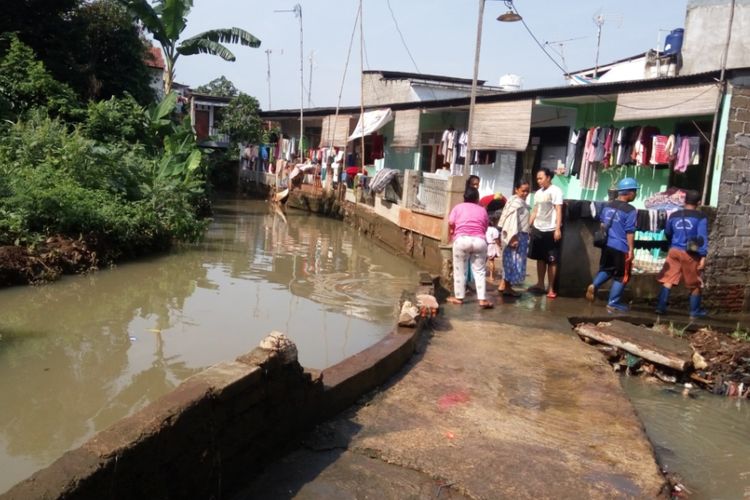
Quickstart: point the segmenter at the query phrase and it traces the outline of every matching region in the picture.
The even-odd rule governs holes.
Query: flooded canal
[[[265,202],[233,200],[217,203],[215,219],[202,243],[163,255],[39,287],[22,287],[0,290],[0,492],[84,442],[96,432],[153,401],[201,369],[252,350],[272,329],[287,333],[298,346],[300,363],[311,368],[325,368],[375,343],[392,328],[401,291],[416,286],[418,270],[408,261],[396,258],[341,222],[292,211],[286,220],[269,212]]]
[[[654,447],[659,461],[667,470],[679,473],[690,492],[689,498],[693,500],[729,500],[750,497],[750,404],[746,401],[715,396],[704,391],[695,391],[695,398],[690,398],[682,395],[680,386],[667,386],[636,377],[621,377],[622,383],[645,427],[646,432]]]

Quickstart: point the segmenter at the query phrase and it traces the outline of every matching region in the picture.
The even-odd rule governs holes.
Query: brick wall
[[[710,307],[725,311],[746,311],[750,309],[750,86],[742,86],[736,85],[731,88],[732,95],[722,173],[716,215],[711,224],[706,274],[706,301]]]

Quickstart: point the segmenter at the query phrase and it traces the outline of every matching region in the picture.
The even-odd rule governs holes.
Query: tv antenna
[[[593,15],[593,22],[597,29],[597,38],[595,58],[595,65],[593,78],[596,79],[598,76],[599,60],[601,40],[602,28],[606,20],[615,21],[618,28],[622,25],[622,15],[616,14],[606,14],[599,10]]]
[[[271,54],[275,51],[272,49],[266,49],[265,51],[267,58],[267,75],[268,97],[268,110],[272,109],[271,98],[271,87],[272,89],[271,82]],[[284,51],[283,49],[277,49],[276,52],[283,56]]]
[[[562,65],[566,72],[568,70],[565,58],[564,51],[564,46],[568,43],[574,41],[590,38],[589,36],[580,36],[582,37],[577,37],[554,41],[545,41],[543,45],[547,47],[561,57]],[[556,46],[559,48],[556,49],[552,46]]]

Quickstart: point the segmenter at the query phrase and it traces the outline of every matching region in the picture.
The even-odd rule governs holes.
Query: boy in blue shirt
[[[698,191],[686,191],[684,208],[671,214],[666,224],[665,233],[671,241],[666,261],[658,277],[658,281],[662,284],[656,309],[656,314],[664,314],[667,308],[669,296],[672,287],[678,285],[682,277],[687,288],[691,290],[689,302],[691,319],[703,318],[708,314],[701,308],[701,290],[703,285],[701,273],[705,266],[708,241],[708,220],[706,214],[696,209],[701,200]]]
[[[635,199],[638,187],[637,181],[632,178],[624,178],[617,184],[618,197],[603,208],[598,218],[603,226],[608,228],[606,246],[602,249],[599,272],[594,278],[593,283],[588,286],[586,297],[589,301],[593,301],[599,288],[610,279],[613,279],[608,301],[607,308],[610,312],[627,311],[629,306],[621,302],[622,295],[629,276],[629,267],[633,259],[634,249],[634,235],[636,227],[637,210],[629,203]]]

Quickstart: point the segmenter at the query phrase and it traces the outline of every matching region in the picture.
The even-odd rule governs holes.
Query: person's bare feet
[[[447,302],[451,304],[460,305],[464,304],[462,299],[459,299],[453,296],[451,296],[446,299],[446,303]]]
[[[479,303],[479,307],[482,309],[490,309],[494,307],[494,305],[491,301],[485,300],[480,300]]]

